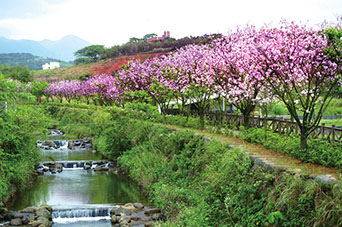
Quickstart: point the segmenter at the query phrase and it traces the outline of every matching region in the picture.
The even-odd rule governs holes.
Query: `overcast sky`
[[[337,15],[342,15],[342,0],[174,0],[170,1],[156,0],[0,0],[0,36],[15,39],[30,39],[39,41],[44,39],[57,40],[66,35],[73,34],[94,44],[102,44],[109,46],[126,43],[132,36],[140,38],[149,33],[155,33],[161,36],[164,31],[170,31],[171,37],[178,38],[216,33],[226,34],[228,30],[234,30],[238,25],[243,26],[248,23],[259,26],[265,23],[277,22],[282,19],[299,21],[313,25],[326,20],[333,23]]]

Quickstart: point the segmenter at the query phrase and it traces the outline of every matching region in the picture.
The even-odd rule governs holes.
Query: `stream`
[[[87,160],[99,160],[102,158],[91,149],[68,149],[68,141],[64,140],[59,140],[54,143],[61,143],[57,149],[49,150],[41,148],[40,151],[43,155],[42,161],[49,161],[49,157],[54,156],[56,161],[64,166],[62,173],[52,174],[48,171],[43,175],[39,175],[30,187],[24,189],[16,194],[15,198],[8,207],[9,210],[20,210],[30,206],[38,206],[43,203],[50,205],[53,209],[53,226],[111,226],[109,213],[112,208],[116,206],[131,202],[137,202],[148,205],[147,198],[141,193],[140,188],[126,177],[107,171],[102,171],[84,170],[83,167]]]

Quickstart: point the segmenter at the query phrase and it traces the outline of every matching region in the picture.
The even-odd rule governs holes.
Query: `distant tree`
[[[78,58],[74,60],[74,64],[77,65],[81,64],[85,64],[93,62],[94,61],[90,58],[80,57],[82,58]]]
[[[326,54],[331,58],[337,58],[341,60],[342,60],[342,16],[338,18],[339,22],[336,26],[331,26],[323,31],[326,36],[330,45],[329,46],[326,50]],[[333,90],[332,95],[339,98],[342,98],[342,87],[338,86]],[[342,61],[339,63],[341,64]]]
[[[137,37],[133,37],[129,39],[129,42],[132,43],[137,43],[141,41],[143,39],[135,38]]]
[[[0,66],[0,72],[7,78],[9,78],[20,81],[25,83],[33,81],[33,77],[32,73],[28,70],[28,67],[14,66],[12,66],[12,67],[6,64],[4,64]]]
[[[94,75],[90,72],[85,72],[87,73],[83,73],[79,78],[79,80],[83,81],[88,79],[90,77]]]
[[[34,96],[38,98],[43,96],[44,95],[44,91],[49,85],[50,84],[44,81],[40,81],[38,82],[36,81],[31,84],[31,92]]]
[[[153,38],[157,37],[157,34],[153,33],[148,34],[144,35],[143,39],[148,40],[146,39]]]
[[[88,46],[76,51],[74,54],[75,56],[79,58],[82,57],[91,58],[93,60],[97,60],[100,55],[100,54],[104,53],[105,49],[104,45],[90,45],[92,46]]]

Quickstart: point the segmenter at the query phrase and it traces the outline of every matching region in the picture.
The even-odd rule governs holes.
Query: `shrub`
[[[243,139],[249,142],[257,144],[263,144],[266,148],[279,151],[290,155],[302,161],[320,164],[326,166],[341,168],[342,166],[342,145],[338,143],[330,143],[326,140],[316,140],[310,139],[308,143],[308,149],[304,150],[300,149],[300,143],[299,138],[289,136],[281,135],[267,131],[265,136],[264,129],[251,128],[244,131],[243,135]]]

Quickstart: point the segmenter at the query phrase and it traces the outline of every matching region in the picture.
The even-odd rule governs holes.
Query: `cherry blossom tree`
[[[269,101],[270,97],[264,97],[260,96],[260,92],[265,90],[266,86],[262,82],[263,78],[262,74],[266,73],[257,69],[261,67],[260,57],[257,50],[258,36],[257,31],[254,26],[249,26],[244,29],[239,29],[235,32],[221,38],[213,40],[210,45],[213,49],[213,53],[210,62],[212,64],[215,71],[215,75],[213,78],[217,87],[217,91],[223,96],[242,113],[244,120],[244,126],[248,128],[250,124],[249,119],[250,115],[254,110],[257,104]]]
[[[329,46],[327,38],[321,32],[300,24],[290,23],[283,21],[278,28],[265,27],[260,30],[259,35],[259,40],[257,48],[264,63],[263,67],[258,69],[268,85],[277,96],[283,101],[292,117],[296,122],[300,130],[301,148],[306,150],[308,136],[315,130],[319,123],[325,110],[332,98],[331,94],[334,88],[342,83],[338,75],[341,73],[341,67],[337,64],[339,60],[328,57],[324,52]],[[303,119],[298,118],[302,113]]]

